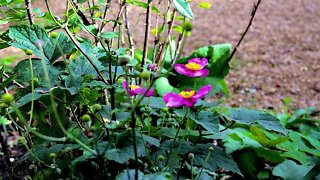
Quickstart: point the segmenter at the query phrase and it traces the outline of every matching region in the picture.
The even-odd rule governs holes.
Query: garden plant
[[[0,0],[1,14],[0,24],[9,26],[0,36],[0,50],[11,46],[25,51],[26,59],[0,62],[0,101],[1,149],[0,174],[3,179],[130,179],[135,180],[190,179],[199,180],[227,178],[268,179],[273,178],[294,179],[307,179],[320,178],[320,141],[319,120],[315,119],[319,111],[313,107],[291,111],[289,107],[289,98],[284,103],[287,111],[279,115],[263,110],[253,110],[242,108],[226,107],[218,97],[230,95],[224,79],[230,70],[230,62],[249,30],[261,1],[254,2],[248,25],[234,48],[228,43],[204,46],[187,55],[182,52],[192,33],[192,20],[194,16],[190,4],[204,9],[214,7],[214,2],[175,0],[121,0],[117,1],[105,0],[64,0],[65,9],[62,14],[53,13],[49,0],[44,0],[46,7],[44,11],[32,6],[31,0]],[[144,12],[133,21],[129,20],[128,8],[136,8]],[[142,44],[136,43],[135,29],[144,29]]]

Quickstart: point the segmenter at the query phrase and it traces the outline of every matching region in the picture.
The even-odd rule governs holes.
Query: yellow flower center
[[[129,86],[131,90],[134,90],[140,88],[140,86],[136,85],[131,85]]]
[[[188,98],[192,97],[195,93],[195,91],[181,91],[179,94],[180,96],[184,98]]]
[[[192,62],[187,64],[186,63],[185,67],[191,70],[200,70],[201,68],[200,64]]]

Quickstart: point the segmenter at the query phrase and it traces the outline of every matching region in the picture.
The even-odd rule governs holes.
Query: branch
[[[150,17],[151,3],[148,3],[147,10],[146,18],[145,31],[144,41],[143,54],[141,65],[141,68],[143,68],[143,67],[146,63],[148,48],[147,50],[148,46],[149,33],[150,27]]]
[[[257,11],[260,4],[262,0],[258,0],[256,4],[255,2],[252,10],[251,17],[247,26],[245,30],[242,35],[237,44],[233,50],[227,61],[229,63],[233,57],[236,52],[238,47],[239,47],[247,33],[251,26]]]
[[[30,9],[31,11],[31,0],[25,0],[26,9],[28,17],[29,22],[31,26],[34,24],[32,15]]]

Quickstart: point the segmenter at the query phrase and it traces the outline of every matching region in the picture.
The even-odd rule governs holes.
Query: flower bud
[[[182,29],[188,32],[190,32],[192,30],[193,26],[191,22],[189,21],[185,21],[182,26],[184,28]]]
[[[150,76],[150,73],[146,71],[144,71],[140,73],[139,77],[145,80],[148,80]]]
[[[188,159],[192,160],[193,158],[194,160],[194,154],[193,153],[189,153],[188,155]]]
[[[53,31],[50,35],[50,36],[52,39],[56,39],[58,35],[58,33],[54,32]]]
[[[2,102],[6,104],[6,105],[10,105],[14,100],[14,98],[12,94],[6,93],[7,94],[3,94],[2,97]]]
[[[51,153],[50,152],[49,157],[52,159],[56,158],[56,153]]]
[[[34,52],[30,49],[28,49],[25,51],[26,55],[32,55],[33,53]]]
[[[82,116],[82,120],[83,122],[87,122],[91,120],[91,117],[87,114],[86,114]]]
[[[159,161],[163,161],[165,159],[163,155],[159,155],[157,159]]]
[[[147,69],[150,71],[154,71],[154,72],[158,70],[158,68],[156,64],[148,64]]]
[[[209,147],[208,149],[211,153],[214,149],[213,147]]]
[[[20,138],[19,136],[18,143],[21,144],[26,144],[26,140],[25,137],[21,136]]]
[[[97,112],[101,110],[102,108],[103,107],[99,104],[95,104],[92,106],[92,110],[95,112]]]

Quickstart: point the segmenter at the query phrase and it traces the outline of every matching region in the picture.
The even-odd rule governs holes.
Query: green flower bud
[[[52,159],[56,158],[56,153],[51,153],[50,152],[49,157]]]
[[[25,137],[21,136],[23,137],[19,137],[18,142],[20,144],[26,144],[26,140]]]
[[[87,122],[91,120],[91,117],[87,114],[86,114],[82,116],[82,120],[83,122]]]
[[[28,54],[28,56],[33,54],[33,51],[31,49],[27,49],[25,52],[27,56]]]
[[[214,149],[213,147],[209,147],[208,149],[211,153]]]
[[[185,21],[182,26],[184,28],[182,29],[188,32],[190,32],[192,30],[193,26],[191,22],[189,21]]]
[[[102,108],[103,107],[99,104],[95,104],[92,106],[92,110],[95,112],[97,112],[101,110]]]
[[[163,155],[159,155],[157,159],[159,161],[163,161],[165,159]]]
[[[50,36],[52,39],[56,39],[58,35],[58,33],[56,32],[52,32],[50,35]]]
[[[14,98],[12,94],[7,93],[3,95],[2,96],[2,102],[8,105],[10,105],[14,100]]]

